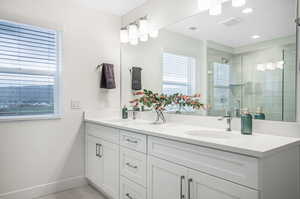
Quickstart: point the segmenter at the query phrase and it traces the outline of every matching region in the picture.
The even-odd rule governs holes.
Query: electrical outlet
[[[71,101],[71,109],[80,109],[81,108],[80,103],[80,101],[72,100]]]

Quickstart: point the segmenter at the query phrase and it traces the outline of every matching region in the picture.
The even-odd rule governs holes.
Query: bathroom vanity
[[[237,132],[227,132],[217,129],[211,129],[194,126],[169,123],[161,125],[154,125],[149,121],[138,120],[134,121],[117,119],[111,120],[87,117],[85,121],[86,129],[86,176],[89,182],[112,199],[249,199],[299,199],[299,168],[300,158],[299,149],[300,139],[258,134],[251,136],[244,136]]]

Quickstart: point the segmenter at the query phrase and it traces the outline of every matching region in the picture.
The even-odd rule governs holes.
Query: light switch
[[[71,101],[71,109],[80,109],[81,108],[80,103],[80,101],[72,100]]]

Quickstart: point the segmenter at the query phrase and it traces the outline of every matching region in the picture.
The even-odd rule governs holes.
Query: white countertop
[[[239,132],[235,131],[231,132],[227,132],[224,130],[208,128],[204,128],[200,126],[192,125],[188,125],[177,123],[170,123],[155,125],[153,122],[144,120],[135,120],[109,119],[105,119],[97,117],[86,117],[84,121],[106,126],[134,132],[151,136],[160,137],[187,143],[216,149],[245,155],[260,158],[271,155],[276,152],[292,147],[300,146],[300,139],[287,137],[276,136],[263,134],[253,133],[253,135],[243,135]],[[190,131],[200,131],[199,135],[196,136],[187,134]],[[211,131],[214,131],[210,137]],[[204,133],[202,137],[200,134]]]

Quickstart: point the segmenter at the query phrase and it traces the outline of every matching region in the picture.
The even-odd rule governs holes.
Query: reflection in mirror
[[[232,7],[230,2],[224,2],[221,16],[210,16],[208,10],[162,29],[158,38],[143,42],[135,46],[127,44],[122,46],[122,105],[127,104],[133,98],[131,88],[131,77],[129,69],[135,66],[142,68],[142,88],[149,89],[155,92],[168,94],[181,93],[185,95],[193,95],[201,92],[201,102],[209,106],[208,110],[196,111],[188,107],[182,111],[187,114],[195,114],[213,116],[222,116],[227,111],[231,111],[234,116],[239,117],[242,110],[247,108],[258,119],[295,122],[296,117],[296,26],[294,22],[296,10],[296,0],[248,0],[246,5],[238,8]],[[176,111],[177,107],[170,107],[169,111]]]

